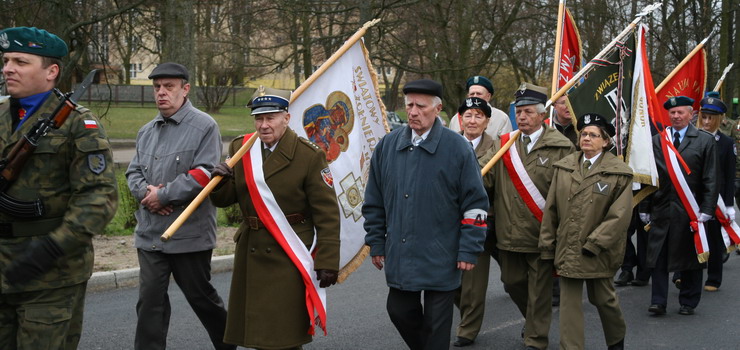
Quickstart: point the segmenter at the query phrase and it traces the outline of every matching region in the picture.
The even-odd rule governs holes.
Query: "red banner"
[[[582,66],[582,46],[580,36],[574,21],[568,9],[565,9],[564,14],[563,29],[561,44],[561,50],[559,64],[559,73],[557,87],[559,89],[567,83]]]
[[[660,90],[655,90],[661,105],[666,102],[669,98],[676,96],[686,96],[691,98],[695,101],[693,106],[694,110],[699,110],[700,106],[700,102],[703,97],[706,85],[706,51],[702,48],[699,52],[692,57],[686,63]]]

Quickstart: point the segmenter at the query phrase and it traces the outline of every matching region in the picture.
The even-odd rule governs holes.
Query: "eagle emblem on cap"
[[[266,94],[265,89],[263,85],[260,85],[257,92],[258,92],[259,96],[264,96]]]
[[[710,104],[713,104],[714,103],[714,99],[712,98],[708,98],[707,102]]]
[[[475,76],[473,80],[474,84],[480,83],[479,82],[479,76]]]
[[[466,105],[467,107],[471,107],[473,106],[473,102],[472,99],[468,98],[467,100],[466,98]]]
[[[523,94],[527,89],[526,83],[522,83],[519,88],[520,93]]]
[[[677,104],[675,97],[672,97],[670,100],[670,102],[672,106],[676,106],[676,102]]]
[[[9,39],[8,41],[7,33],[3,33],[1,34],[0,35],[0,48],[1,46],[4,50],[5,49],[9,48],[10,44]]]
[[[584,123],[586,124],[590,124],[591,122],[591,116],[589,115],[585,115],[584,118]]]

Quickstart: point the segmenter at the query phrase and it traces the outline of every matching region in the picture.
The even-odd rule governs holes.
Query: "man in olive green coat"
[[[543,124],[546,115],[544,106],[547,97],[545,88],[526,83],[516,92],[516,121],[521,134],[507,153],[511,155],[512,162],[520,159],[524,173],[517,173],[514,166],[507,165],[506,154],[484,178],[487,187],[493,187],[494,197],[493,202],[497,243],[501,268],[501,278],[506,290],[525,318],[524,341],[528,349],[547,349],[552,309],[552,262],[541,260],[538,245],[542,208],[553,176],[555,163],[574,151],[573,143],[556,130]],[[500,143],[494,145],[488,155],[480,159],[480,164],[486,164],[512,134],[504,134]],[[533,184],[532,192],[520,193],[515,187],[513,178]]]
[[[225,342],[250,348],[267,349],[293,349],[310,342],[312,338],[309,332],[313,317],[309,318],[306,306],[306,288],[301,274],[286,252],[265,226],[263,213],[258,213],[251,196],[260,195],[248,191],[246,180],[257,180],[257,176],[248,178],[245,165],[250,165],[245,156],[231,170],[225,162],[216,167],[212,175],[225,176],[223,184],[209,196],[216,206],[225,207],[238,202],[244,219],[235,235],[236,247],[233,275],[228,306]],[[320,280],[321,289],[336,283],[339,260],[339,212],[332,180],[324,152],[307,140],[299,137],[287,126],[291,115],[287,113],[290,92],[261,88],[250,103],[259,139],[252,147],[260,147],[263,160],[264,179],[287,222],[306,247],[310,249],[315,237],[313,268],[317,272],[311,277]],[[234,155],[248,137],[240,136],[230,143],[229,155]]]
[[[41,137],[33,154],[20,171],[19,178],[8,185],[5,194],[22,201],[41,201],[43,212],[21,218],[16,212],[0,211],[0,269],[2,276],[0,287],[0,349],[76,349],[81,333],[86,285],[93,268],[93,253],[92,236],[101,233],[114,214],[117,206],[117,188],[112,163],[112,154],[106,134],[98,119],[87,109],[80,107],[70,113],[65,123]],[[16,27],[0,31],[0,49],[3,53],[3,73],[10,98],[0,103],[0,147],[3,159],[21,138],[32,129],[37,119],[51,114],[60,103],[52,91],[61,72],[61,58],[67,54],[67,45],[55,35],[36,28]]]

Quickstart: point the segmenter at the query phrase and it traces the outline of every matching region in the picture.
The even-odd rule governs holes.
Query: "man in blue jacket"
[[[365,220],[366,242],[371,248],[372,263],[380,270],[386,265],[386,280],[390,289],[387,302],[389,317],[410,349],[449,349],[455,289],[460,286],[462,270],[472,270],[483,248],[486,232],[486,218],[488,199],[481,179],[479,167],[472,146],[460,135],[444,127],[438,117],[441,108],[442,85],[435,81],[422,79],[407,83],[403,89],[409,124],[386,135],[378,144],[372,157],[363,210]]]

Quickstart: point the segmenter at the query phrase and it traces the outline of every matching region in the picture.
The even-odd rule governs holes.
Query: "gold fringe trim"
[[[635,195],[633,197],[632,207],[634,208],[635,207],[643,200],[658,189],[657,187],[651,186],[650,187],[649,185],[644,187]]]
[[[698,260],[700,263],[704,263],[707,262],[710,254],[711,253],[707,251],[707,252],[702,253],[697,255]]]
[[[369,255],[370,247],[367,245],[363,245],[359,252],[339,271],[337,282],[341,284],[349,277],[349,275],[362,265],[365,259]]]
[[[727,248],[727,253],[731,253],[739,248],[736,245],[732,244],[728,247]]]

